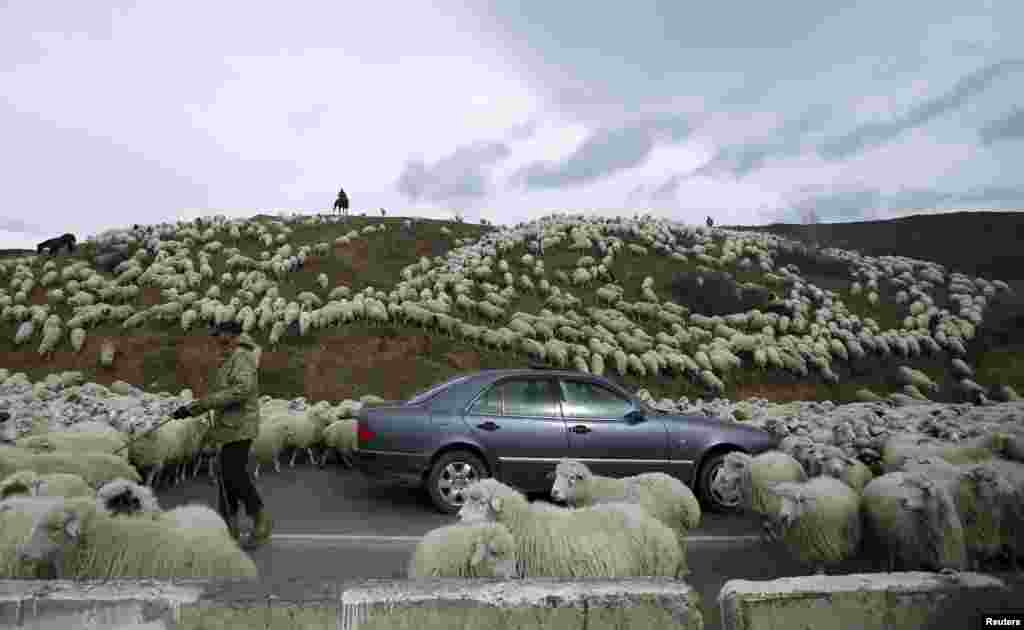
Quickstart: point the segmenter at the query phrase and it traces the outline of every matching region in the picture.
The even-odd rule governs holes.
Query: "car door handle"
[[[588,426],[584,425],[574,425],[570,430],[574,433],[580,434],[584,434],[588,433],[592,431]]]
[[[477,425],[475,425],[479,428],[484,430],[491,431],[499,429],[501,426],[491,421],[488,421]]]

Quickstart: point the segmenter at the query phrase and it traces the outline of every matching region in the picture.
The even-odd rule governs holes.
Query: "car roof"
[[[481,389],[503,378],[520,376],[585,378],[607,384],[631,398],[636,398],[629,390],[606,378],[589,373],[571,369],[547,368],[502,368],[480,370],[470,374],[468,379],[439,393],[434,402],[444,406],[450,406],[461,407],[468,403]]]

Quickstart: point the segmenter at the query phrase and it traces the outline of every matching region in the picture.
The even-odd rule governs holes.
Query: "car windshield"
[[[420,404],[432,398],[450,386],[464,381],[469,379],[473,375],[467,375],[449,379],[437,384],[422,392],[416,395],[407,402],[407,404]]]

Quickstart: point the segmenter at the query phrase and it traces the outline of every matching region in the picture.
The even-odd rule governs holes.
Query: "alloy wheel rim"
[[[448,504],[454,506],[460,506],[464,504],[464,489],[479,478],[475,468],[470,464],[464,461],[452,461],[445,466],[438,480],[438,491],[443,500]]]
[[[716,490],[716,482],[724,467],[723,463],[719,463],[713,469],[709,479],[709,490],[713,499],[717,504],[728,508],[735,507],[739,502],[739,498],[737,497],[727,501],[724,496]]]

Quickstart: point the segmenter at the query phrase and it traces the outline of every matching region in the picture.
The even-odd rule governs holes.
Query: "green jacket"
[[[216,448],[231,442],[256,438],[259,431],[260,417],[258,368],[262,349],[244,332],[239,338],[239,346],[218,370],[214,380],[212,394],[193,403],[188,407],[192,415],[198,415],[214,409],[214,423],[207,436],[206,443]]]

